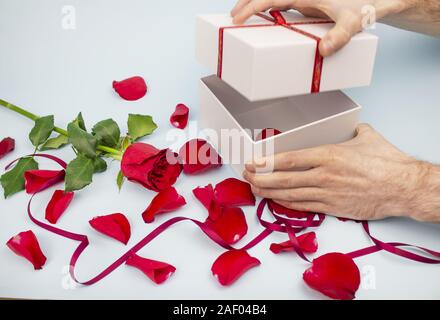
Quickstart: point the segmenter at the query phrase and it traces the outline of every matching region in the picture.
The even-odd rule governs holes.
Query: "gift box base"
[[[352,138],[359,120],[361,107],[342,92],[335,91],[255,102],[251,102],[215,75],[200,79],[200,100],[201,124],[208,140],[218,151],[222,156],[224,164],[230,164],[238,175],[242,174],[245,163],[256,157],[270,155],[287,151],[343,142]],[[258,141],[258,136],[264,128],[273,128],[282,132],[277,135]]]

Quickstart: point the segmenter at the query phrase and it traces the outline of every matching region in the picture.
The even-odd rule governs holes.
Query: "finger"
[[[319,46],[320,54],[325,57],[330,55],[334,53],[341,48],[347,44],[355,34],[361,30],[361,18],[351,12],[347,12],[337,17],[335,25],[321,40]]]
[[[367,134],[373,132],[374,132],[374,130],[372,126],[368,124],[364,123],[362,123],[357,126],[355,133],[356,136]]]
[[[322,213],[327,214],[328,210],[329,212],[329,207],[325,203],[317,202],[319,201],[315,201],[293,202],[291,201],[273,200],[277,203],[287,208],[299,211],[302,211],[316,213]]]
[[[252,186],[252,190],[254,194],[263,198],[286,201],[302,202],[305,201],[323,201],[325,195],[323,190],[318,188],[308,187],[310,188],[285,189],[276,189],[260,188]]]
[[[308,170],[306,171],[300,171],[296,172],[290,171],[278,171],[271,173],[266,174],[262,174],[246,171],[244,171],[243,175],[244,179],[254,186],[260,188],[266,188],[287,189],[303,187],[309,187],[318,186],[319,182],[319,178],[316,172],[312,170]]]
[[[234,7],[231,12],[231,16],[234,17],[244,6],[248,4],[251,0],[239,0]]]
[[[321,11],[321,10],[314,8],[307,7],[305,8],[293,8],[300,12],[303,15],[307,17],[321,18],[325,19],[329,19],[328,15]]]
[[[275,1],[271,0],[253,0],[249,2],[239,10],[237,12],[235,16],[234,17],[233,22],[236,24],[241,24],[243,23],[253,15],[260,12],[264,11],[272,7],[273,6]]]
[[[329,145],[287,152],[261,158],[258,158],[249,163],[247,163],[245,167],[247,171],[254,172],[267,172],[289,170],[294,170],[318,167],[327,161],[331,156],[331,146]]]
[[[257,13],[265,11],[272,8],[284,8],[282,9],[290,8],[294,1],[290,0],[252,0],[235,12],[233,22],[237,24],[242,24],[253,15]],[[303,0],[301,1],[307,1]],[[311,0],[306,0],[309,1]]]

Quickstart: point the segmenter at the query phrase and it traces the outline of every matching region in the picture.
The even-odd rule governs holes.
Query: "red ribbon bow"
[[[294,26],[298,25],[319,24],[334,23],[330,20],[319,20],[288,23],[280,12],[274,10],[269,12],[270,16],[262,13],[255,14],[258,16],[272,23],[270,24],[244,25],[220,27],[219,32],[218,59],[217,75],[221,80],[223,71],[224,30],[229,29],[251,28],[260,27],[268,27],[281,26],[305,36],[316,41],[316,46],[311,89],[311,93],[316,93],[320,91],[320,87],[322,72],[323,61],[324,59],[319,52],[319,45],[321,38]]]

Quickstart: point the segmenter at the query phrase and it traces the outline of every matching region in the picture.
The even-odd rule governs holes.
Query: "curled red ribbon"
[[[273,10],[269,12],[270,16],[261,13],[255,14],[258,16],[272,23],[270,24],[248,25],[242,25],[222,27],[219,30],[219,34],[217,75],[221,80],[223,72],[223,63],[224,41],[224,30],[231,29],[266,27],[282,26],[283,27],[298,33],[316,41],[316,46],[311,88],[311,93],[316,93],[320,91],[321,78],[322,76],[323,58],[319,52],[319,44],[322,39],[315,35],[295,27],[295,25],[322,24],[333,23],[331,20],[322,20],[287,23],[280,11]]]
[[[116,269],[135,253],[152,241],[170,227],[180,222],[187,221],[194,223],[203,233],[220,246],[228,250],[236,250],[218,236],[214,231],[203,222],[193,219],[185,217],[174,217],[164,222],[152,231],[114,262],[97,275],[86,281],[79,281],[75,274],[76,264],[82,253],[89,246],[89,241],[86,235],[71,232],[40,221],[33,216],[31,209],[32,201],[37,193],[41,192],[41,190],[33,194],[30,199],[27,208],[28,215],[31,221],[40,227],[50,232],[69,239],[80,242],[78,246],[71,256],[69,272],[71,276],[77,283],[85,285],[91,285],[100,281]],[[287,234],[292,245],[296,253],[305,261],[310,262],[300,247],[296,234],[310,227],[319,227],[325,219],[325,215],[312,213],[305,219],[286,219],[275,214],[269,206],[269,210],[275,219],[274,223],[263,219],[262,216],[267,203],[267,199],[262,199],[257,208],[256,214],[260,223],[265,229],[240,249],[247,250],[252,248],[258,244],[273,232],[282,232]],[[383,242],[372,236],[369,229],[369,225],[367,221],[363,221],[362,224],[368,235],[375,245],[348,253],[351,258],[356,258],[383,250],[408,259],[424,263],[436,264],[440,263],[440,260],[434,258],[440,258],[440,253],[432,250],[421,247],[403,243],[393,242]],[[29,156],[35,156],[49,159],[57,163],[64,169],[68,166],[64,161],[54,156],[46,154],[35,154]],[[400,247],[407,247],[423,251],[432,258],[419,255],[406,250],[400,249]],[[18,159],[17,159],[6,167],[8,170]],[[317,216],[317,220],[313,219]]]

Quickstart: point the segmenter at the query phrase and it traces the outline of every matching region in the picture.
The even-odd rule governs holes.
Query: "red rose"
[[[177,154],[168,149],[160,150],[149,144],[141,143],[134,143],[128,147],[124,153],[121,163],[121,170],[124,176],[128,178],[128,180],[138,183],[151,190],[158,191],[168,188],[175,183],[182,170],[182,166],[178,160]]]

